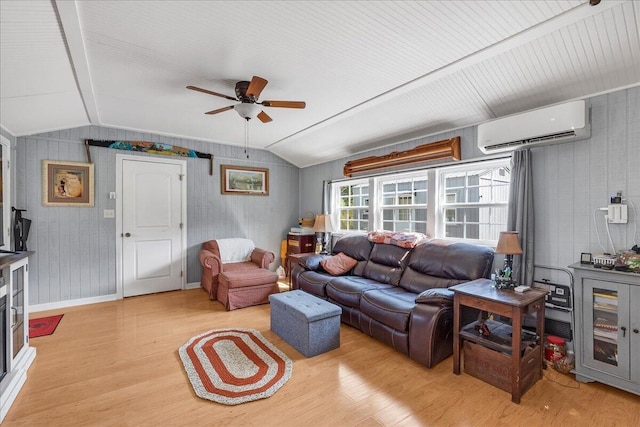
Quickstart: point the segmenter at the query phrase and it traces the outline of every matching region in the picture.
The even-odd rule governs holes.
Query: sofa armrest
[[[314,271],[318,271],[322,270],[320,263],[321,261],[330,257],[329,255],[322,255],[310,253],[308,256],[300,257],[297,262],[299,266],[306,270]]]
[[[211,251],[205,249],[201,249],[199,253],[199,257],[202,267],[211,270],[212,275],[216,275],[223,271],[223,265],[219,256]]]
[[[428,304],[432,305],[441,306],[452,306],[453,302],[454,292],[446,288],[432,288],[424,291],[417,296],[415,300],[416,303]]]
[[[273,252],[258,248],[254,248],[251,254],[250,258],[251,262],[252,262],[262,268],[268,269],[269,265],[275,260],[275,255]]]
[[[453,304],[446,306],[427,303],[420,303],[415,305],[412,311],[409,332],[409,355],[411,359],[429,368],[433,367],[439,362],[450,356],[453,352]]]

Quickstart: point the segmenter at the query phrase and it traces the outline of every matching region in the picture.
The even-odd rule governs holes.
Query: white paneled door
[[[124,297],[181,289],[183,280],[183,240],[184,224],[183,193],[185,187],[182,182],[184,161],[177,160],[173,162],[130,159],[123,159],[121,166],[121,190],[122,194],[121,223],[122,284]]]

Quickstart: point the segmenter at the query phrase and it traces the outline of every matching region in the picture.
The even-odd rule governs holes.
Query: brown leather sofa
[[[342,321],[387,344],[427,367],[431,367],[452,354],[453,316],[453,293],[447,287],[479,278],[489,278],[492,270],[494,251],[490,248],[466,243],[432,239],[411,248],[405,248],[389,244],[370,242],[366,235],[346,235],[338,240],[331,253],[336,254],[341,252],[358,261],[355,267],[345,275],[333,276],[324,271],[319,262],[327,256],[313,255],[302,258],[292,268],[292,284],[294,289],[301,289],[342,307]]]

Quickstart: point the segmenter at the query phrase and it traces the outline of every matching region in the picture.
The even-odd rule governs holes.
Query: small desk
[[[472,347],[477,349],[480,353],[487,353],[488,357],[481,355],[482,363],[489,365],[479,367],[480,378],[511,393],[513,403],[520,403],[521,395],[542,376],[542,366],[545,308],[545,290],[531,289],[523,293],[517,293],[512,290],[499,290],[492,286],[492,282],[487,279],[480,279],[450,287],[454,294],[453,373],[460,375],[460,355],[463,342],[466,338]],[[461,325],[461,305],[511,318],[511,342],[501,347],[508,349],[510,353],[490,348],[501,345],[492,343],[478,334],[476,340],[468,330],[473,330],[474,322],[468,325]],[[522,322],[524,315],[536,312],[536,332],[533,346],[523,348],[522,331]],[[513,349],[524,349],[518,352]],[[461,335],[461,328],[465,329]]]

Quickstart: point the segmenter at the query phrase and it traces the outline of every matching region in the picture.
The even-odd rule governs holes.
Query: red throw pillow
[[[324,270],[330,274],[336,276],[344,274],[349,271],[357,265],[357,260],[350,257],[341,252],[338,254],[329,258],[324,259],[320,263]]]

